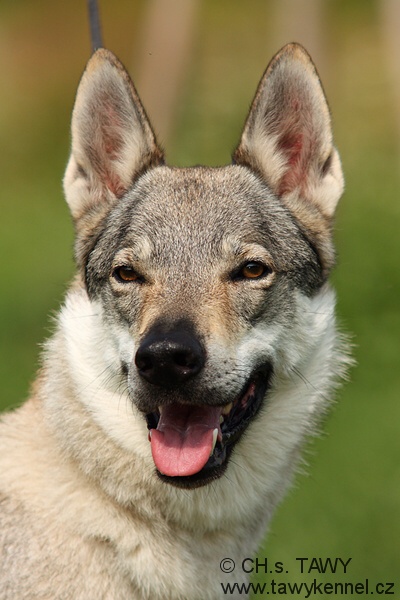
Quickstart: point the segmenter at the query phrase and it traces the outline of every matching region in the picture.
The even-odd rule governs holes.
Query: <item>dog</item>
[[[58,316],[54,334],[45,346],[42,365],[30,399],[18,409],[3,416],[0,428],[0,595],[2,600],[212,600],[225,597],[222,585],[235,581],[232,598],[245,598],[246,568],[224,574],[222,567],[227,556],[238,565],[257,551],[275,508],[292,481],[305,437],[313,433],[349,363],[346,349],[334,323],[335,296],[327,281],[335,260],[332,236],[333,215],[344,186],[340,160],[332,140],[330,113],[317,72],[307,52],[298,44],[288,44],[273,58],[260,82],[231,165],[222,167],[173,168],[165,165],[164,156],[128,73],[110,50],[98,49],[92,56],[81,79],[72,116],[72,149],[63,185],[75,228],[77,273]]]

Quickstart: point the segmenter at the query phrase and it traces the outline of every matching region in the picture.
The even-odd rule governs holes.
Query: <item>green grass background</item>
[[[268,540],[260,555],[284,563],[290,574],[279,576],[279,581],[308,581],[316,575],[296,575],[296,557],[353,557],[348,577],[318,575],[318,580],[396,582],[395,598],[400,598],[400,312],[399,191],[400,139],[395,124],[400,107],[396,107],[384,49],[385,39],[378,2],[355,0],[326,0],[323,28],[324,59],[320,72],[332,108],[336,143],[341,153],[347,184],[335,224],[339,263],[333,277],[338,294],[338,311],[343,329],[352,333],[357,364],[324,428],[324,436],[309,445],[307,475],[302,475],[276,514]],[[73,271],[72,254],[73,230],[62,195],[61,181],[69,150],[69,122],[76,86],[89,52],[85,2],[76,0],[63,3],[46,0],[2,0],[0,7],[0,251],[1,408],[15,407],[26,397],[38,363],[40,344],[51,332],[51,313],[57,309]],[[272,54],[288,39],[283,31],[277,36],[270,18],[279,0],[242,2],[202,0],[198,15],[191,69],[180,98],[177,122],[167,146],[168,161],[181,165],[226,163],[236,142],[257,82]],[[145,5],[144,1],[103,2],[102,11],[107,44],[122,59],[135,77],[135,57]]]

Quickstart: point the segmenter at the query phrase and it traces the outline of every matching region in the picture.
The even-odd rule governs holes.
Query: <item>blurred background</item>
[[[351,333],[357,364],[324,428],[323,437],[309,444],[306,469],[276,514],[268,540],[260,555],[284,562],[290,572],[279,576],[279,581],[311,581],[316,574],[296,576],[296,557],[353,557],[346,575],[317,575],[318,581],[345,581],[396,582],[395,597],[400,597],[400,230],[400,1],[392,0],[190,0],[103,0],[100,5],[105,43],[129,69],[170,162],[182,166],[193,164],[221,165],[229,162],[258,82],[272,55],[287,41],[300,41],[311,52],[321,76],[332,109],[335,139],[341,154],[347,185],[337,216],[335,236],[338,250],[338,264],[333,277],[338,294],[338,311],[343,330]],[[76,87],[90,51],[85,0],[62,2],[47,0],[1,0],[0,7],[0,330],[1,409],[17,406],[27,395],[39,362],[40,344],[51,332],[51,315],[58,308],[73,271],[72,251],[73,229],[62,195],[61,182],[69,151],[69,123]]]

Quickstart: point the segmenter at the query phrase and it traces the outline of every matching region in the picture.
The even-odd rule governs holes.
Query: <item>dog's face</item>
[[[231,454],[267,402],[276,378],[297,369],[308,350],[311,306],[325,282],[333,260],[331,218],[343,185],[337,152],[332,145],[329,114],[318,78],[306,52],[292,44],[275,57],[262,79],[231,167],[175,169],[164,166],[161,152],[130,79],[116,59],[107,51],[98,51],[90,61],[79,88],[73,119],[73,149],[64,185],[77,230],[76,257],[91,301],[100,309],[112,356],[108,365],[147,423],[152,453],[160,478],[179,486],[200,486],[220,476],[227,468]]]

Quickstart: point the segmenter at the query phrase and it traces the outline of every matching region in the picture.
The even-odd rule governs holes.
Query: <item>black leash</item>
[[[90,31],[92,50],[94,52],[98,49],[103,47],[101,28],[100,21],[98,4],[97,0],[87,0],[89,16]]]

